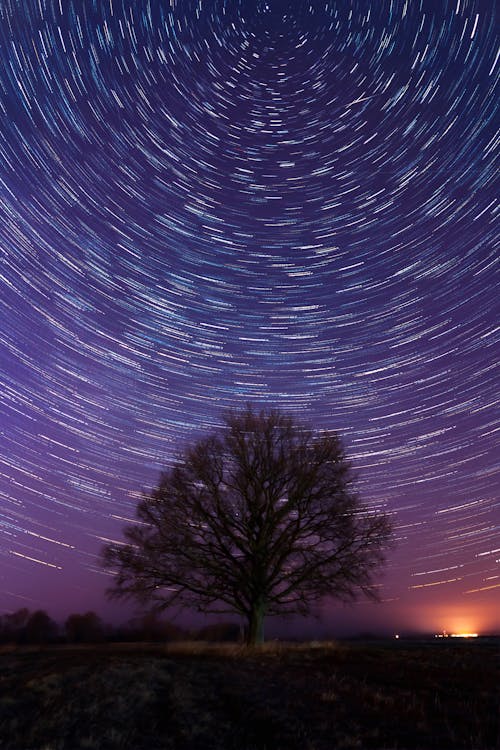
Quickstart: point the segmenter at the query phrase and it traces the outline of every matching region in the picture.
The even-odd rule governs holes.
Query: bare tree
[[[126,543],[109,544],[104,550],[104,564],[116,572],[115,584],[109,595],[135,598],[163,609],[172,605],[194,606],[200,611],[240,613],[247,621],[247,644],[262,641],[265,615],[309,614],[314,603],[328,596],[343,600],[354,600],[360,592],[376,599],[372,576],[383,559],[392,528],[386,515],[363,506],[354,490],[352,476],[340,438],[333,432],[314,433],[278,410],[257,413],[248,405],[244,411],[226,413],[223,427],[186,449],[174,467],[162,475],[158,486],[142,498],[137,510],[138,524],[125,528]]]

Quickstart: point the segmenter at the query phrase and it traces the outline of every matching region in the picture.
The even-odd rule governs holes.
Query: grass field
[[[494,643],[383,643],[312,644],[301,646],[270,644],[250,653],[237,646],[124,644],[80,647],[5,648],[0,653],[0,750],[219,750],[326,750],[364,748],[419,750],[498,749],[499,711],[499,679],[498,646]]]

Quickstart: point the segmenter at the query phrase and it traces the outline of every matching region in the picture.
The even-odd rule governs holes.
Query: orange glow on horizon
[[[448,631],[452,637],[477,637],[479,633],[482,629],[479,616],[475,613],[466,614],[451,616],[447,620],[449,626]]]
[[[408,608],[407,622],[410,629],[427,633],[432,632],[438,634],[445,633],[459,635],[463,634],[492,635],[500,635],[500,613],[497,602],[483,601],[473,602],[451,602],[432,603],[424,602],[417,607]]]

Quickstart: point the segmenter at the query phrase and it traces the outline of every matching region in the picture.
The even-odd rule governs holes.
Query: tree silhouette
[[[24,630],[30,614],[29,610],[26,608],[22,608],[10,613],[6,613],[0,617],[0,639],[3,641],[22,641],[25,635]]]
[[[343,600],[353,600],[361,593],[376,598],[372,574],[383,560],[391,529],[387,516],[363,506],[353,488],[353,480],[340,437],[333,432],[313,432],[278,410],[255,412],[251,406],[240,412],[230,411],[225,415],[223,427],[188,447],[173,467],[162,475],[158,486],[142,498],[137,510],[138,524],[125,528],[126,543],[109,544],[104,550],[104,564],[115,571],[115,583],[108,593],[112,596],[133,597],[162,609],[172,605],[193,606],[201,611],[238,613],[246,619],[246,642],[251,645],[262,640],[265,615],[309,613],[313,604],[328,596]]]
[[[128,635],[134,640],[156,642],[167,642],[187,640],[188,636],[187,632],[177,625],[162,618],[157,610],[154,609],[131,619],[128,624]]]
[[[97,642],[102,640],[104,635],[103,626],[102,622],[98,615],[94,611],[90,611],[84,614],[73,614],[69,615],[65,622],[65,631],[67,639],[72,642]]]
[[[25,626],[25,631],[27,642],[32,643],[45,644],[55,639],[58,630],[57,625],[47,613],[43,610],[38,610],[30,614]]]

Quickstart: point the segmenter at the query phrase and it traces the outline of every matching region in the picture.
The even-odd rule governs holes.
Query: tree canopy
[[[104,564],[115,572],[114,586],[109,590],[112,596],[133,597],[162,609],[174,605],[194,607],[203,612],[239,613],[247,622],[247,643],[252,644],[263,639],[263,623],[265,615],[308,614],[315,603],[327,597],[353,601],[361,593],[375,598],[374,574],[383,561],[392,530],[387,515],[364,506],[355,490],[352,473],[340,438],[335,432],[310,430],[279,410],[257,412],[249,405],[244,410],[225,413],[223,426],[188,446],[172,467],[163,473],[157,486],[143,497],[137,508],[138,523],[125,528],[126,542],[107,545],[104,551]]]

